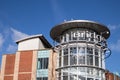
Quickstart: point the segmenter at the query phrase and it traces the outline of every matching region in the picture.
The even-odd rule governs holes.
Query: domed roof
[[[104,35],[101,35],[107,39],[107,37],[108,39],[110,35],[110,31],[107,27],[107,26],[104,25],[93,21],[85,20],[73,20],[71,21],[67,21],[57,25],[51,29],[50,34],[51,38],[56,41],[59,42],[60,42],[59,38],[60,34],[61,36],[63,32],[69,29],[76,28],[83,28],[90,29],[98,33],[99,34],[103,33],[104,31]]]

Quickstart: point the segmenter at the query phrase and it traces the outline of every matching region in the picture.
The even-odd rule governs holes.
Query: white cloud
[[[108,26],[111,31],[112,34],[111,35],[114,39],[114,36],[117,36],[114,40],[116,39],[116,42],[110,41],[113,43],[110,43],[110,47],[112,51],[116,51],[120,52],[120,40],[119,35],[115,35],[119,33],[118,31],[120,28],[120,24],[116,25],[113,25],[109,24]],[[111,38],[111,40],[112,40],[112,39]]]
[[[118,40],[117,41],[117,42],[113,44],[110,44],[110,47],[112,51],[119,51],[120,53],[120,39]]]
[[[17,48],[17,45],[13,45],[9,44],[7,50],[7,52],[13,52],[11,53],[16,52]]]
[[[12,38],[15,42],[16,41],[23,38],[30,36],[17,30],[13,28],[11,28],[11,30],[13,34],[12,33]]]
[[[120,28],[120,24],[116,25],[112,25],[110,24],[107,26],[111,29],[109,30],[115,30],[119,28]]]
[[[10,38],[12,38],[11,42],[10,42],[6,48],[6,50],[9,54],[10,53],[16,52],[18,47],[17,46],[15,43],[15,41],[16,41],[23,38],[30,36],[17,30],[13,28],[9,28],[11,29],[5,34],[8,34]],[[7,38],[8,40],[8,37]]]
[[[0,33],[0,50],[2,48],[4,41],[3,35]]]

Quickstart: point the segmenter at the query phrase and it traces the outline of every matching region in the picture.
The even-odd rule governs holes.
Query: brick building
[[[18,51],[14,54],[4,54],[2,57],[1,75],[1,80],[37,80],[35,79],[40,80],[48,80],[48,75],[52,77],[49,77],[49,80],[53,80],[54,76],[55,78],[55,73],[52,71],[56,71],[54,69],[55,66],[53,58],[55,58],[56,54],[57,53],[53,52],[52,48],[50,47],[52,47],[49,43],[44,37],[43,35],[33,35],[35,36],[31,36],[20,40],[16,42],[18,45]],[[49,75],[48,73],[49,71]]]

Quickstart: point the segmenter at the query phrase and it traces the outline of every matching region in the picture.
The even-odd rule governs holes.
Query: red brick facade
[[[31,74],[30,73],[28,74],[19,74],[18,76],[18,80],[31,80]]]
[[[32,70],[32,63],[33,51],[21,51],[20,53],[20,57],[19,68],[19,72],[31,72]]]
[[[3,73],[1,78],[3,79],[1,80],[31,80],[32,74],[32,68],[33,64],[32,66],[33,58],[33,51],[31,50],[29,51],[22,51],[18,52],[15,54],[8,54],[3,56],[5,56],[4,59],[5,60],[3,65],[5,66],[1,68],[3,69],[3,70],[2,74]]]
[[[8,54],[10,55],[6,55],[6,59],[5,68],[5,75],[14,74],[14,70],[15,62],[15,54]]]
[[[13,76],[6,76],[5,75],[4,80],[13,80]]]
[[[120,77],[119,76],[109,72],[108,72],[105,74],[106,80],[120,80]]]

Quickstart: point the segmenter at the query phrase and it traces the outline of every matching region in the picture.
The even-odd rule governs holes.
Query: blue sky
[[[120,0],[0,0],[0,57],[2,54],[6,54],[13,53],[17,50],[17,46],[15,42],[17,40],[25,37],[31,35],[39,34],[43,34],[51,44],[53,44],[53,40],[51,39],[49,35],[51,28],[55,26],[57,24],[61,23],[65,20],[70,21],[68,20],[75,19],[73,20],[79,19],[90,20],[99,22],[108,26],[111,32],[111,35],[109,39],[108,40],[108,45],[112,52],[112,55],[107,59],[106,60],[106,68],[112,72],[118,72],[120,73],[120,30]]]

